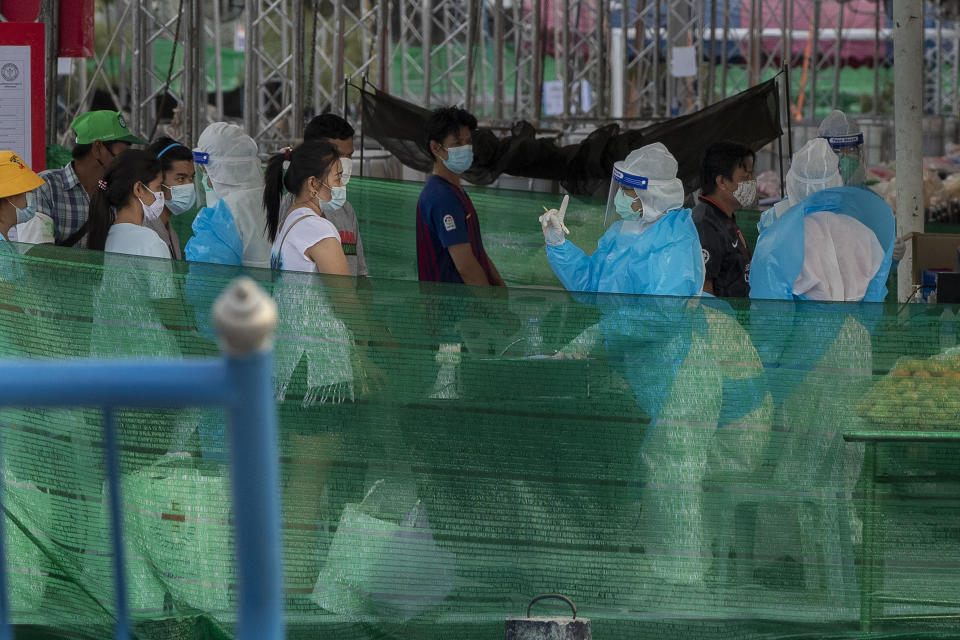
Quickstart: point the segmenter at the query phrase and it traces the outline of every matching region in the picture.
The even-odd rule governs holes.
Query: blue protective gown
[[[192,223],[193,235],[185,246],[184,257],[191,262],[201,262],[241,266],[244,246],[232,214],[225,200],[219,200],[214,207],[202,207]]]
[[[886,283],[891,266],[893,245],[895,241],[895,223],[893,212],[883,199],[870,191],[855,187],[837,187],[815,192],[774,219],[767,211],[761,218],[760,233],[751,264],[750,282],[752,299],[792,300],[804,298],[793,295],[794,285],[804,265],[804,218],[812,213],[827,211],[850,216],[862,223],[873,231],[885,252],[885,256],[864,297],[863,302],[882,302],[887,294]]]
[[[762,549],[757,553],[770,557],[799,554],[806,589],[821,589],[825,596],[844,604],[856,590],[853,544],[860,523],[852,505],[852,492],[859,476],[864,453],[863,446],[844,442],[842,432],[866,428],[856,408],[870,387],[872,371],[871,331],[883,308],[878,304],[813,302],[792,292],[804,264],[805,239],[804,218],[816,212],[827,211],[853,217],[875,233],[885,257],[869,284],[862,302],[883,302],[895,238],[895,223],[892,210],[882,199],[866,189],[840,186],[814,193],[779,216],[764,214],[751,269],[751,337],[760,354],[775,404],[778,428],[770,447],[774,470],[768,482],[773,493],[797,495],[799,499],[761,504],[762,521],[788,523],[777,527],[775,536],[761,530]]]
[[[653,295],[697,296],[703,288],[704,268],[699,237],[689,209],[674,209],[650,225],[644,226],[638,221],[617,221],[600,239],[596,250],[590,257],[569,240],[558,246],[547,246],[546,251],[552,269],[565,288],[571,291],[580,291]]]

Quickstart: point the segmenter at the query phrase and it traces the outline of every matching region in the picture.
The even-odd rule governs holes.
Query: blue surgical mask
[[[472,166],[474,157],[473,152],[472,145],[465,145],[457,147],[450,147],[448,150],[448,158],[442,162],[451,172],[459,175],[464,173]]]
[[[346,202],[346,187],[341,186],[339,187],[330,187],[331,195],[331,200],[327,201],[319,200],[319,204],[322,211],[331,211],[342,208]]]
[[[165,205],[173,215],[179,215],[191,209],[196,204],[196,191],[193,184],[176,185],[167,187],[171,194],[170,199],[166,201]]]
[[[632,205],[639,197],[635,198],[631,198],[624,193],[622,189],[618,188],[614,198],[614,204],[616,212],[623,220],[628,221],[637,220],[643,211],[634,211]]]
[[[17,216],[17,220],[16,224],[22,224],[31,220],[35,216],[37,209],[37,203],[33,192],[25,192],[26,200],[25,208],[16,207],[12,201],[7,200],[15,208]]]

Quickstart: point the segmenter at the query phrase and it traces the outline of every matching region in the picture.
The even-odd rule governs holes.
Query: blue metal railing
[[[103,411],[116,610],[115,638],[125,640],[131,637],[123,550],[122,507],[114,408],[156,408],[221,407],[230,411],[230,443],[238,578],[240,591],[237,634],[238,640],[280,640],[284,634],[282,614],[282,580],[278,456],[276,420],[271,383],[273,334],[277,312],[274,302],[248,278],[238,278],[220,297],[214,307],[214,321],[226,355],[222,358],[190,361],[32,361],[0,363],[0,407],[100,407]],[[0,513],[0,640],[12,638],[2,518]]]

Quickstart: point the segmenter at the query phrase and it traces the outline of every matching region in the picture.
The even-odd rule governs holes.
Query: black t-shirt
[[[698,230],[703,253],[706,281],[713,281],[714,295],[721,297],[747,297],[749,293],[749,275],[751,254],[743,235],[737,224],[734,216],[727,216],[722,209],[708,199],[701,196],[692,213],[693,220]]]

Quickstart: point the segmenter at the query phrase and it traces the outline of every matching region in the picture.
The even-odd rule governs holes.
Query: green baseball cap
[[[84,113],[76,117],[70,126],[76,134],[76,144],[90,144],[97,140],[104,142],[127,142],[133,144],[148,144],[147,142],[133,135],[127,127],[125,120],[120,112],[105,110],[98,110]]]

